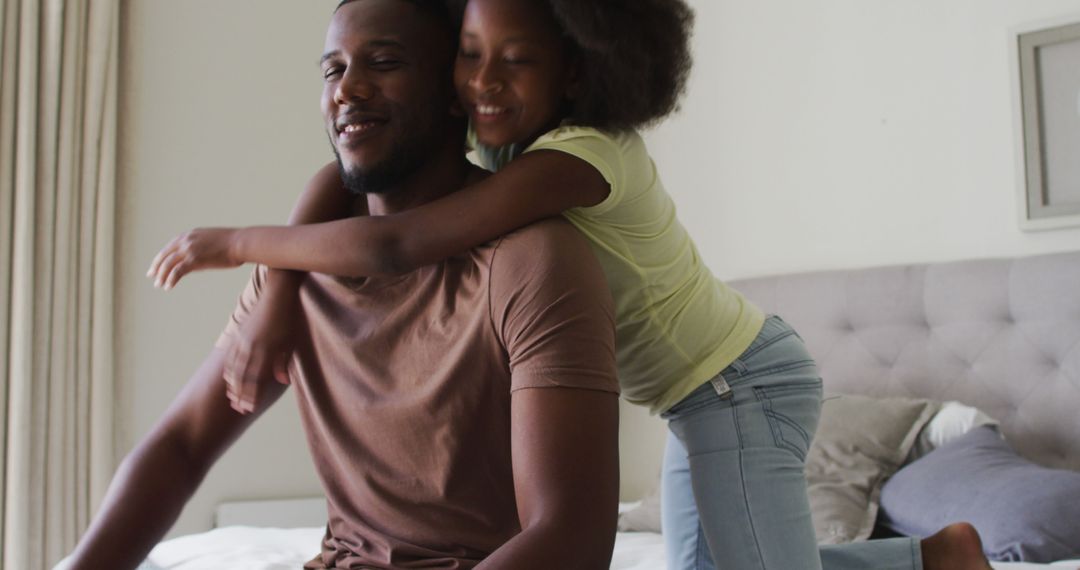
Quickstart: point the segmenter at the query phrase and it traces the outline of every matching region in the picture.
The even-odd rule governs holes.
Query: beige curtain
[[[35,570],[51,566],[71,549],[102,495],[113,466],[112,405],[113,240],[119,0],[0,0],[0,247],[0,369],[4,383],[0,392],[0,549],[3,569]]]

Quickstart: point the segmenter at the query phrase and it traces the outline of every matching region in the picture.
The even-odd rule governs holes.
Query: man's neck
[[[384,215],[396,213],[411,209],[440,198],[466,186],[475,174],[475,168],[466,160],[462,145],[444,145],[439,150],[398,186],[384,193],[367,195],[367,207],[369,215]]]

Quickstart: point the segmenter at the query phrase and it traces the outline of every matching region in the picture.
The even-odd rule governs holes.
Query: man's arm
[[[135,568],[169,529],[212,465],[261,413],[280,397],[286,387],[272,381],[264,382],[261,400],[254,414],[242,415],[232,410],[225,396],[223,374],[224,350],[216,348],[204,362],[153,429],[124,460],[113,479],[100,510],[79,543],[70,561],[70,570]]]
[[[491,299],[494,323],[507,350],[511,373],[511,437],[514,484],[522,532],[486,559],[480,568],[526,570],[534,568],[598,570],[608,568],[616,530],[618,491],[618,386],[616,378],[613,303],[598,261],[580,234],[565,220],[547,220],[509,235],[497,247],[491,266]]]
[[[486,559],[477,569],[532,569],[597,570],[609,568],[616,531],[619,484],[618,461],[618,397],[614,393],[572,388],[540,388],[515,391],[512,400],[512,449],[515,489],[522,532]]]

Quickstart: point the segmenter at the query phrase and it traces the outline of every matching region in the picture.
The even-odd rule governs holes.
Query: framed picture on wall
[[[1023,181],[1021,185],[1021,227],[1028,231],[1080,225],[1080,18],[1071,23],[1016,33],[1019,86],[1019,112],[1022,129],[1022,149]]]

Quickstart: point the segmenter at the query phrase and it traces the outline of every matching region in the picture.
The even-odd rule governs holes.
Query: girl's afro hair
[[[579,62],[579,86],[569,117],[574,124],[606,130],[619,130],[646,127],[659,121],[677,109],[692,67],[690,44],[694,16],[691,8],[682,0],[539,0],[548,4],[567,37],[576,49]]]

